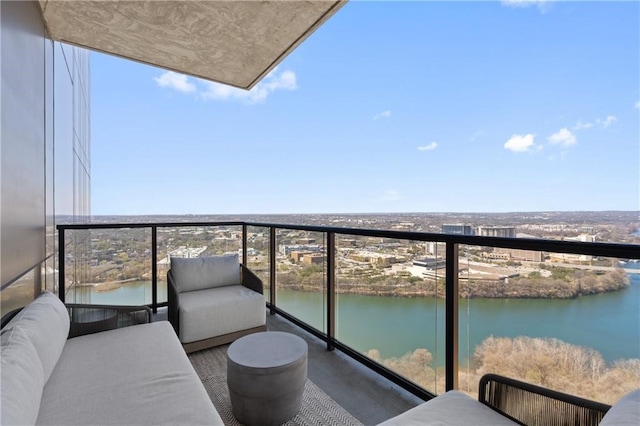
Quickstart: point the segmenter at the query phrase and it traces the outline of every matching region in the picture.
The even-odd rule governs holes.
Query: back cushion
[[[69,333],[70,323],[68,311],[58,297],[49,291],[45,291],[37,298],[18,313],[4,328],[3,333],[17,327],[24,332],[34,347],[42,366],[44,383],[47,382],[62,352]]]
[[[49,305],[49,297],[45,296],[47,303],[40,301],[41,296],[25,308],[4,327],[0,333],[0,381],[2,388],[0,395],[0,424],[7,425],[18,425],[35,424],[38,416],[44,385],[59,356],[56,352],[62,352],[59,343],[54,341],[61,338],[59,330],[54,330],[54,323],[59,323],[57,314],[51,315],[56,309],[44,309],[42,305]],[[46,375],[42,368],[45,363],[49,371]],[[68,316],[66,329],[68,334]],[[66,334],[61,340],[66,341]],[[35,326],[41,327],[38,331]],[[41,317],[36,321],[37,316]]]
[[[0,424],[7,425],[22,425],[35,424],[38,416],[44,384],[42,365],[35,348],[24,331],[18,327],[10,330],[3,329],[1,333],[0,382],[2,387],[1,398]]]
[[[171,270],[178,292],[192,291],[231,285],[236,285],[241,283],[240,278],[239,261],[238,254],[221,256],[190,258],[171,258]]]

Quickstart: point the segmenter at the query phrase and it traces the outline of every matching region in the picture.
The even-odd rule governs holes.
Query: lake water
[[[510,337],[524,336],[556,338],[575,345],[590,347],[600,352],[607,362],[629,358],[640,358],[640,276],[633,274],[630,288],[615,292],[566,300],[482,299],[461,300],[459,304],[459,323],[460,337],[459,347],[461,362],[466,362],[476,346],[489,336]],[[338,294],[336,338],[363,353],[373,348],[379,350],[382,357],[399,357],[420,347],[427,348],[433,355],[437,365],[442,365],[444,360],[444,301],[431,298],[401,298]],[[324,331],[323,297],[319,294],[280,291],[278,295],[278,306]]]
[[[640,274],[630,274],[631,284],[626,290],[565,300],[473,299],[459,301],[460,353],[461,363],[465,363],[475,347],[489,336],[512,337],[523,336],[556,338],[569,343],[592,348],[600,352],[607,362],[630,358],[640,358]],[[444,300],[431,298],[402,298],[338,294],[336,335],[339,340],[362,352],[377,348],[383,358],[401,356],[418,348],[426,348],[433,354],[436,365],[442,365],[444,360]],[[277,297],[278,306],[317,328],[325,331],[324,295],[318,293],[279,291]],[[135,282],[109,292],[96,292],[89,288],[91,304],[143,304],[151,302],[151,282]],[[159,300],[166,300],[166,281],[159,284]],[[626,264],[626,268],[640,268],[640,264]]]

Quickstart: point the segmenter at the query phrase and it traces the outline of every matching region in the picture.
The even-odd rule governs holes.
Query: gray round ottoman
[[[239,422],[249,425],[280,425],[295,416],[301,407],[302,397],[307,376],[307,344],[303,339],[293,334],[281,332],[259,332],[242,337],[231,344],[227,353],[227,381],[233,414]]]

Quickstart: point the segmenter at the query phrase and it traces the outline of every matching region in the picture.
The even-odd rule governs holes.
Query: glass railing
[[[327,267],[325,234],[320,232],[309,232],[293,230],[277,230],[276,235],[277,251],[275,255],[276,269],[276,294],[275,305],[286,312],[318,330],[326,333],[326,285]]]
[[[71,249],[65,253],[64,269],[70,272],[64,275],[64,285],[65,301],[71,303],[96,304],[141,305],[152,303],[152,289],[151,232],[150,228],[120,228],[117,233],[110,229],[86,229],[70,230],[65,233],[65,246]],[[166,300],[166,285],[163,286]],[[81,247],[78,242],[86,246]]]
[[[477,383],[484,373],[491,372],[534,383],[571,394],[611,404],[638,386],[640,379],[640,275],[635,262],[621,262],[615,258],[538,251],[466,246],[461,249],[459,287],[460,294],[459,387],[472,395],[477,396]]]
[[[468,236],[399,231],[239,222],[212,223],[80,225],[59,225],[59,237],[66,241],[59,266],[61,297],[69,297],[82,289],[105,288],[100,296],[92,294],[91,303],[148,304],[154,309],[166,305],[166,274],[172,256],[202,256],[240,252],[242,261],[263,280],[267,307],[323,339],[329,349],[338,349],[424,399],[454,387],[474,395],[480,375],[492,372],[547,386],[558,390],[606,402],[640,385],[640,292],[639,247],[632,245]],[[75,259],[73,241],[92,244],[84,259]],[[131,292],[123,300],[114,295],[123,289]],[[144,292],[135,288],[144,281]],[[116,282],[112,290],[105,282]]]
[[[444,392],[444,335],[444,298],[445,294],[444,271],[446,260],[442,254],[437,252],[437,243],[353,235],[336,235],[336,286],[336,339],[419,386],[435,394]]]
[[[271,257],[270,242],[271,240],[270,229],[267,227],[246,226],[246,266],[262,280],[264,286],[263,291],[265,298],[269,304],[271,301],[270,287],[271,273],[270,267],[271,263]]]

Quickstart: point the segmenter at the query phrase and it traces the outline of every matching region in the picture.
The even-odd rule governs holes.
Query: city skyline
[[[505,2],[350,2],[249,92],[92,52],[92,214],[103,215],[462,212],[639,210],[638,115],[640,111],[639,54],[639,5],[633,2]]]

